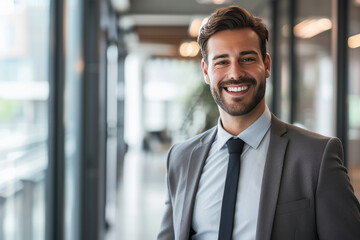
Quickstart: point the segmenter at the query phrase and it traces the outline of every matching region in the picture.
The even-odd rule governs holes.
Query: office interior
[[[268,48],[272,61],[271,77],[267,81],[266,101],[270,110],[282,120],[319,133],[340,138],[344,145],[345,162],[356,195],[360,200],[360,0],[181,0],[1,0],[0,5],[0,239],[9,240],[92,240],[114,239],[139,240],[155,239],[159,229],[165,196],[166,153],[170,146],[213,126],[218,121],[218,112],[201,72],[201,56],[196,40],[198,29],[209,14],[217,8],[232,5],[244,7],[263,19],[270,32]]]

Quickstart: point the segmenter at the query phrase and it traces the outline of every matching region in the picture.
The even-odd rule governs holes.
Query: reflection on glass
[[[48,85],[49,33],[49,1],[23,1],[1,0],[0,5],[0,144],[0,239],[45,239],[45,205],[44,182],[48,159],[47,154],[48,115],[47,104],[49,89]]]
[[[360,199],[360,125],[360,68],[359,70],[360,62],[360,1],[350,1],[349,13],[349,52],[348,50],[349,56],[348,60],[349,64],[349,90],[348,94],[349,110],[348,119],[349,117],[348,144],[348,164],[350,176],[352,182],[358,199]]]
[[[288,10],[289,8],[289,1],[285,0],[281,0],[279,3],[279,23],[278,44],[277,42],[278,48],[278,53],[274,53],[279,55],[278,60],[278,69],[277,69],[280,88],[280,109],[281,109],[279,117],[283,120],[289,122],[290,120],[290,91],[289,68],[290,70],[289,61],[289,39],[290,35]]]
[[[296,44],[295,44],[297,59],[297,96],[296,109],[294,118],[296,123],[306,128],[325,135],[334,135],[333,128],[334,97],[333,95],[334,85],[333,81],[331,50],[331,31],[332,27],[331,16],[331,4],[313,5],[310,0],[302,1],[298,10],[295,28],[293,30],[296,37]]]

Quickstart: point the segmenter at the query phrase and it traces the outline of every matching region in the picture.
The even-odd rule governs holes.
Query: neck
[[[220,111],[220,116],[222,125],[225,130],[229,133],[235,136],[236,136],[242,132],[246,129],[252,124],[262,115],[265,110],[265,104],[264,102],[260,102],[252,111],[246,114],[239,116],[234,116],[230,115],[221,109],[219,109]]]

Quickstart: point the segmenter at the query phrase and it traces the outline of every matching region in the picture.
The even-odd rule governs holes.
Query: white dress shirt
[[[246,240],[255,239],[259,206],[261,186],[263,174],[270,137],[271,114],[267,106],[264,113],[249,127],[237,136],[233,136],[224,130],[219,119],[218,126],[217,135],[212,145],[204,166],[200,180],[196,197],[195,202],[192,221],[192,227],[196,233],[192,238],[194,240],[217,240],[220,221],[221,207],[229,156],[226,143],[230,138],[235,137],[242,139],[245,143],[241,157],[241,166],[238,187],[233,234],[233,239],[237,239]]]

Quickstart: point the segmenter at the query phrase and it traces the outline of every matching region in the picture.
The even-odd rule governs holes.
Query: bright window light
[[[9,14],[13,13],[14,9],[15,9],[14,2],[13,0],[1,0],[0,3],[0,14]]]
[[[10,100],[30,100],[28,101],[36,100],[40,100],[44,101],[48,99],[49,91],[49,83],[45,81],[31,81],[25,82],[21,81],[4,81],[0,82],[0,98]]]
[[[146,99],[150,101],[168,101],[172,100],[177,96],[177,92],[176,88],[172,83],[161,81],[151,81],[146,84],[144,90],[144,94]]]

